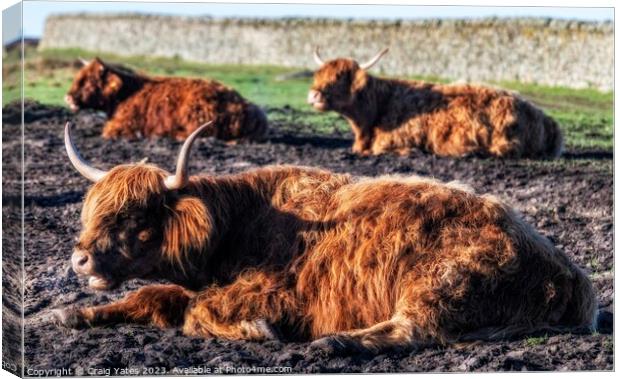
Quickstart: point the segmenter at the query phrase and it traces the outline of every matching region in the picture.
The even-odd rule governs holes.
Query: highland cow
[[[168,136],[177,140],[183,140],[206,121],[213,120],[205,134],[233,143],[240,141],[263,139],[267,129],[267,118],[260,108],[244,99],[238,92],[214,80],[182,78],[149,77],[135,72],[125,67],[104,63],[99,57],[89,62],[84,62],[84,67],[78,72],[65,100],[73,111],[84,108],[106,111],[109,119],[104,126],[102,134],[105,139],[152,137]]]
[[[448,85],[380,78],[370,75],[366,72],[386,53],[386,48],[366,63],[360,64],[351,59],[338,58],[324,63],[316,48],[314,55],[315,61],[321,66],[314,76],[314,82],[308,94],[308,102],[316,109],[322,111],[335,111],[347,119],[354,133],[353,152],[364,155],[394,152],[405,155],[415,148],[441,156],[456,156],[477,155],[499,157],[517,157],[554,158],[560,155],[563,144],[562,134],[556,122],[530,103],[515,94],[502,90],[472,85]]]
[[[180,153],[174,175],[148,163],[119,165],[107,172],[89,166],[75,150],[67,124],[64,139],[71,162],[82,175],[95,182],[85,197],[81,217],[83,227],[71,259],[75,273],[89,278],[91,288],[106,290],[130,278],[162,278],[175,284],[146,286],[111,304],[80,308],[76,307],[54,310],[56,319],[64,326],[78,328],[127,322],[181,328],[186,335],[244,340],[313,340],[314,349],[378,352],[393,348],[408,348],[470,340],[503,338],[546,328],[561,330],[592,328],[597,308],[593,288],[587,276],[545,238],[530,227],[511,208],[489,195],[479,196],[463,185],[416,177],[359,178],[306,167],[273,166],[225,176],[188,175],[188,154],[199,129],[187,139]]]

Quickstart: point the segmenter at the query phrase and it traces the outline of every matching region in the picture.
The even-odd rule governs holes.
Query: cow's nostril
[[[84,254],[85,255],[79,255],[74,258],[73,261],[77,267],[81,267],[88,263],[88,255]]]
[[[87,255],[86,255],[79,257],[77,260],[77,265],[81,266],[85,265],[88,261],[89,259]]]

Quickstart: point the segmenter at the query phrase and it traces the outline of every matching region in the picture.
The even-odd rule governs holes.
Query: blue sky
[[[45,19],[49,14],[84,12],[133,12],[197,16],[208,15],[216,17],[285,17],[289,16],[383,19],[461,18],[472,18],[496,16],[501,17],[545,17],[586,20],[613,20],[613,8],[530,7],[499,7],[431,6],[341,5],[275,4],[220,4],[198,3],[139,3],[37,1],[24,1],[24,36],[37,37],[42,34]],[[12,40],[11,36],[3,34],[3,41]]]

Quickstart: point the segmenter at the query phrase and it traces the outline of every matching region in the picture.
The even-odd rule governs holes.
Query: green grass
[[[548,339],[548,335],[544,335],[546,336],[532,337],[527,338],[525,342],[527,346],[532,347],[542,345],[546,343]]]
[[[267,109],[270,122],[279,127],[291,126],[317,133],[337,130],[343,132],[349,130],[345,119],[332,112],[320,113],[313,110],[304,102],[312,78],[277,80],[280,75],[301,71],[297,69],[273,66],[217,65],[190,62],[174,58],[134,57],[122,57],[111,54],[99,54],[102,59],[118,62],[150,74],[213,78],[235,88],[245,97]],[[613,145],[613,92],[604,93],[593,89],[573,89],[561,87],[552,87],[511,82],[501,82],[496,85],[516,91],[542,108],[559,122],[565,132],[567,145],[573,147],[595,147],[611,149]],[[63,99],[76,70],[68,65],[78,57],[91,58],[95,54],[76,49],[36,51],[30,48],[26,53],[25,96],[47,104],[64,105]],[[3,105],[20,97],[18,74],[19,55],[10,53],[3,62],[5,77],[3,88]],[[410,77],[416,79],[446,82],[440,78]]]
[[[612,337],[606,337],[603,343],[603,348],[608,352],[613,352],[614,342]]]

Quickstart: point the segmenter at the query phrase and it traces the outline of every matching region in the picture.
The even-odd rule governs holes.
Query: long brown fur
[[[497,157],[519,157],[554,158],[560,155],[563,144],[562,133],[556,122],[533,105],[515,94],[502,90],[472,85],[449,85],[381,78],[370,75],[353,60],[340,58],[325,63],[315,74],[309,102],[321,111],[333,110],[344,116],[350,123],[355,137],[353,151],[363,155],[391,152],[406,154],[414,147],[441,156],[463,156],[472,154]]]
[[[491,196],[481,196],[459,183],[444,183],[419,177],[358,178],[305,167],[273,166],[227,176],[193,176],[186,188],[169,192],[164,186],[165,171],[147,164],[117,166],[89,190],[82,209],[83,227],[76,249],[87,254],[92,263],[90,275],[103,279],[110,288],[132,277],[166,279],[178,285],[148,286],[113,304],[62,312],[60,319],[65,325],[75,327],[100,325],[123,321],[151,324],[161,327],[179,326],[188,335],[255,340],[278,338],[313,340],[319,348],[345,347],[376,352],[392,348],[407,348],[480,339],[504,338],[544,328],[590,328],[595,321],[596,299],[588,277],[560,251],[523,221],[512,209]]]
[[[123,138],[134,139],[142,137],[159,137],[166,136],[179,140],[183,140],[201,125],[209,121],[214,121],[204,135],[230,141],[263,139],[267,129],[267,118],[260,108],[244,99],[238,92],[214,80],[181,78],[151,77],[136,73],[124,67],[105,63],[97,57],[78,72],[65,99],[73,109],[88,108],[106,111],[109,118],[104,127],[102,134],[104,138]]]

